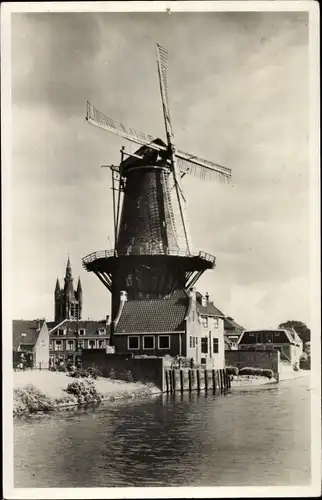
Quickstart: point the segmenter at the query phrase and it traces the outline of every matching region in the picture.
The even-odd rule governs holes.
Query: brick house
[[[238,350],[269,350],[276,349],[280,351],[281,355],[281,361],[287,363],[293,367],[298,368],[300,359],[303,352],[303,344],[300,338],[296,332],[285,329],[277,329],[273,330],[269,329],[261,330],[244,331],[241,336],[238,342]]]
[[[188,293],[183,290],[179,290],[165,298],[159,299],[150,299],[128,300],[126,292],[121,292],[119,310],[113,326],[112,340],[116,353],[130,353],[134,355],[171,356],[180,356],[191,359],[198,364],[202,363],[208,366],[214,366],[219,369],[224,367],[224,316],[209,299],[209,295],[203,296],[193,289]]]
[[[49,358],[49,333],[45,319],[38,319],[36,320],[13,320],[13,355],[14,365],[18,364],[21,360],[22,353],[27,362],[27,366],[38,368],[48,368]]]
[[[65,362],[70,361],[75,363],[76,357],[80,354],[82,349],[89,349],[106,350],[110,343],[110,329],[109,318],[107,315],[106,320],[99,321],[89,320],[72,320],[66,319],[58,324],[52,323],[48,323],[49,327],[49,355],[51,364],[56,361],[61,360]]]

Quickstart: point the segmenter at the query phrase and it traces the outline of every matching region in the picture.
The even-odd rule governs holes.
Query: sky
[[[131,127],[165,139],[156,65],[155,42],[165,46],[169,52],[169,99],[177,147],[231,168],[233,181],[229,184],[206,182],[185,176],[183,185],[188,202],[190,231],[194,247],[217,256],[216,270],[206,272],[196,285],[202,294],[208,292],[217,307],[246,328],[276,327],[280,322],[291,319],[309,322],[309,187],[308,114],[309,104],[308,81],[308,16],[302,12],[210,12],[202,13],[79,13],[14,14],[12,18],[12,121],[13,125],[12,188],[13,316],[17,318],[54,317],[53,295],[57,275],[62,284],[68,253],[71,259],[74,278],[81,277],[84,297],[83,318],[102,319],[109,313],[110,295],[96,276],[83,270],[81,258],[93,251],[110,248],[113,242],[111,179],[108,169],[99,168],[103,164],[118,164],[123,140],[85,122],[86,100],[90,101],[102,111]]]

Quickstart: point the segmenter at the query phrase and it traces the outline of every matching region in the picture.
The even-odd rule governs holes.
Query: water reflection
[[[309,396],[307,380],[299,379],[278,385],[249,391],[236,391],[226,396],[201,393],[166,395],[141,401],[120,403],[90,411],[67,415],[60,414],[54,417],[30,422],[19,422],[15,424],[15,453],[16,487],[38,487],[168,486],[197,485],[209,486],[220,485],[286,485],[307,484],[309,480]]]

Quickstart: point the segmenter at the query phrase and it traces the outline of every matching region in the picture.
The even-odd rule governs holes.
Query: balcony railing
[[[103,250],[94,252],[86,256],[82,260],[84,265],[88,264],[96,260],[104,258],[124,256],[131,255],[150,255],[162,255],[190,257],[197,257],[202,259],[208,261],[214,265],[215,263],[216,257],[212,255],[205,252],[201,251],[194,253],[189,252],[184,250],[176,249],[167,249],[167,252],[157,248],[149,246],[133,246],[128,248],[126,252],[120,252],[114,249],[110,250]]]

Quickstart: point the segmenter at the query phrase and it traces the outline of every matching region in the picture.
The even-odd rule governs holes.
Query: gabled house
[[[281,361],[289,364],[294,368],[298,368],[301,355],[303,351],[303,343],[295,331],[293,332],[287,329],[278,329],[272,330],[268,329],[262,330],[247,330],[243,332],[238,342],[238,350],[270,350],[275,349],[280,351],[281,355]]]
[[[18,363],[22,360],[22,356],[26,361],[28,366],[38,368],[48,368],[49,356],[49,333],[45,319],[39,319],[35,320],[13,320],[13,354],[14,364]]]
[[[105,320],[100,321],[88,320],[78,320],[65,319],[57,324],[53,322],[48,322],[49,330],[49,350],[50,364],[60,361],[75,363],[77,356],[81,354],[82,349],[93,349],[106,350],[110,342],[110,330],[109,317],[107,316]]]
[[[227,345],[227,349],[237,349],[237,344],[240,337],[242,333],[245,329],[242,326],[235,322],[233,318],[229,316],[228,316],[224,318],[224,332],[225,338],[229,341],[225,344]]]
[[[169,356],[176,356],[193,359],[196,364],[204,364],[208,366],[215,366],[219,369],[224,367],[224,330],[223,325],[224,315],[209,300],[209,295],[203,296],[193,289],[188,293],[183,290],[179,290],[165,298],[159,299],[148,299],[128,300],[126,292],[121,292],[119,310],[113,326],[112,340],[116,353],[131,353],[132,355]]]

